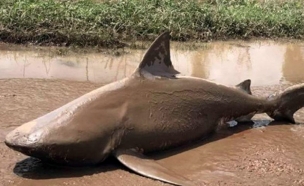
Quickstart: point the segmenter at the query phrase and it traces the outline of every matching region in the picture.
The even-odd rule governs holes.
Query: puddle
[[[206,44],[206,47],[199,47],[194,50],[186,50],[180,45],[172,44],[171,55],[172,61],[176,69],[180,71],[183,75],[189,75],[209,79],[224,84],[236,84],[243,80],[248,78],[252,79],[252,85],[272,85],[281,84],[286,82],[295,83],[303,82],[304,78],[304,43],[293,42],[253,41],[251,42],[217,42]],[[2,46],[0,52],[0,78],[38,78],[61,79],[80,81],[87,81],[96,82],[104,84],[121,79],[131,74],[135,69],[145,53],[145,50],[134,50],[126,49],[127,53],[120,56],[116,56],[99,53],[71,54],[62,56],[56,55],[52,51],[30,50],[5,50],[6,46]]]

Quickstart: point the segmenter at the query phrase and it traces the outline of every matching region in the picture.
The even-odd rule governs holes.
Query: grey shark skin
[[[8,134],[5,141],[7,146],[19,152],[51,162],[69,165],[88,165],[100,163],[109,156],[114,156],[123,164],[135,172],[144,176],[177,185],[194,185],[188,179],[166,168],[152,160],[145,157],[144,153],[175,147],[204,137],[214,131],[217,127],[218,123],[224,120],[229,121],[253,113],[268,113],[273,119],[294,122],[292,114],[304,105],[304,84],[291,87],[285,92],[268,100],[255,97],[234,87],[229,87],[198,78],[182,76],[173,67],[170,57],[170,34],[166,32],[158,37],[147,51],[139,66],[131,76],[124,79],[99,88],[47,114],[20,126]]]

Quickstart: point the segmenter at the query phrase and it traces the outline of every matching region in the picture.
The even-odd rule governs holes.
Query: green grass
[[[72,0],[0,0],[0,40],[13,43],[32,43],[42,45],[61,45],[68,46],[72,45],[81,46],[98,46],[115,47],[120,46],[121,42],[140,40],[153,40],[157,35],[166,30],[172,31],[172,39],[181,41],[196,40],[240,39],[256,37],[271,38],[291,38],[304,39],[304,4],[302,0],[296,0],[283,2],[271,1],[264,2],[251,0],[208,0],[202,1],[186,0],[182,1],[174,0],[116,0],[100,2],[85,0],[78,1]]]

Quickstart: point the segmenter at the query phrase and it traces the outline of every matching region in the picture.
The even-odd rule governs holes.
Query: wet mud
[[[106,83],[120,79],[132,73],[144,52],[129,51],[131,53],[119,57],[97,54],[79,54],[64,56],[50,55],[32,50],[6,50],[0,47],[0,159],[0,185],[34,186],[47,185],[90,185],[94,186],[129,185],[169,185],[164,183],[146,178],[133,173],[120,164],[113,158],[97,166],[77,168],[61,167],[45,164],[36,159],[30,158],[7,148],[3,142],[6,134],[17,126],[51,111],[80,96]],[[304,185],[304,112],[304,108],[295,113],[295,120],[301,124],[293,125],[286,123],[272,122],[265,114],[254,116],[254,123],[248,123],[232,127],[222,126],[207,139],[196,143],[157,153],[149,154],[150,157],[190,179],[198,185],[253,185]],[[250,77],[253,82],[252,91],[254,95],[266,96],[296,83],[304,82],[304,45],[300,43],[235,43],[228,43],[215,43],[209,46],[194,50],[182,50],[172,53],[172,60],[176,68],[184,74],[210,79],[225,84],[235,84]]]

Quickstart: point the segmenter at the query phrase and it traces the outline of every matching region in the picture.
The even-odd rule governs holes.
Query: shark
[[[114,157],[125,166],[139,175],[176,185],[194,185],[192,181],[187,178],[147,157],[147,153],[173,148],[202,139],[215,131],[221,121],[241,120],[245,115],[248,120],[256,113],[265,113],[275,120],[296,123],[292,115],[304,105],[304,84],[293,85],[281,93],[267,98],[261,98],[251,95],[249,79],[233,87],[223,85],[200,78],[182,75],[173,66],[170,55],[170,32],[164,32],[157,37],[148,49],[132,75],[96,89],[38,118],[21,125],[6,135],[5,143],[9,148],[35,158],[52,163],[73,166],[93,165],[101,163],[110,156]]]

